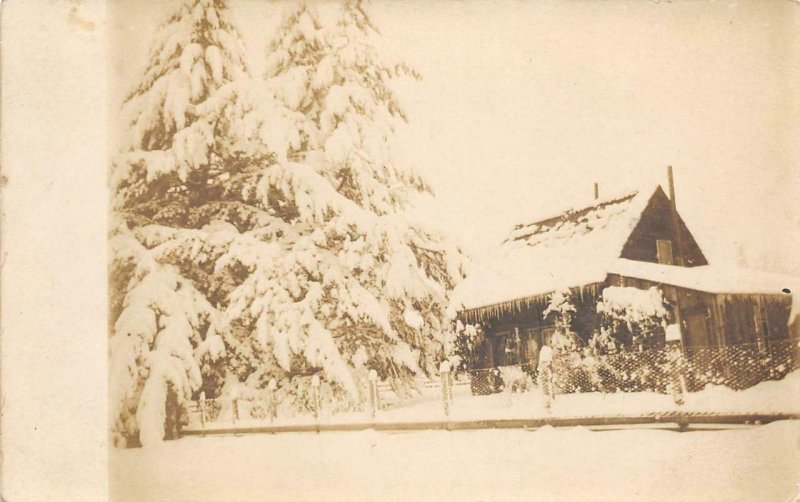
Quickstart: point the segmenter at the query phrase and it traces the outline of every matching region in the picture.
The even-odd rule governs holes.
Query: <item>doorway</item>
[[[709,321],[706,310],[705,309],[697,311],[686,313],[687,343],[688,346],[694,348],[705,348],[710,346],[709,327]]]

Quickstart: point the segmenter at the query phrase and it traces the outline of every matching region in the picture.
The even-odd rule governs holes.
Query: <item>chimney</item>
[[[673,209],[676,210],[675,193],[673,174],[673,169],[671,165],[668,165],[667,168],[668,180],[669,196]]]
[[[595,182],[594,185],[594,200],[598,200],[599,198],[599,186],[598,182]]]
[[[680,230],[679,216],[677,210],[673,173],[673,169],[671,165],[667,165],[667,169],[669,189],[670,208],[671,218],[671,224],[673,235],[673,241],[674,245],[673,254],[673,258],[676,265],[682,266],[684,265],[682,236]]]

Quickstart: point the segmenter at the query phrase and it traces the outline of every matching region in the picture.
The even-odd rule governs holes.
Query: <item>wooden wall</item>
[[[726,338],[726,344],[758,343],[760,337],[763,342],[785,339],[789,336],[789,329],[787,325],[791,303],[790,298],[776,295],[719,295],[717,299]],[[766,326],[757,326],[755,321],[757,317],[756,309],[761,309],[766,316],[767,321]]]
[[[755,324],[755,309],[764,304],[769,333],[765,337],[772,340],[786,339],[790,334],[787,325],[792,299],[787,295],[735,294],[715,294],[661,284],[641,279],[609,275],[609,285],[634,287],[645,289],[655,286],[661,290],[665,300],[673,306],[679,306],[684,336],[688,339],[689,319],[697,328],[698,316],[707,316],[707,346],[714,346],[757,343],[759,330]],[[690,345],[690,339],[684,342]],[[698,339],[696,334],[693,339]]]
[[[671,305],[679,305],[685,346],[690,347],[716,347],[725,345],[758,344],[766,345],[771,341],[783,340],[791,336],[787,323],[792,299],[787,295],[719,295],[665,285],[639,279],[611,275],[606,283],[574,292],[573,300],[576,310],[573,329],[586,341],[599,326],[600,318],[595,309],[605,286],[624,286],[645,289],[656,285]],[[495,335],[505,332],[513,333],[516,327],[522,337],[527,330],[534,330],[540,347],[542,342],[541,335],[544,329],[553,328],[553,320],[542,318],[548,303],[547,295],[530,301],[525,308],[484,322],[485,345],[477,350],[480,356],[474,367],[478,368],[496,365],[497,361],[490,352],[494,349]],[[765,328],[757,326],[755,311],[761,307],[767,319],[767,333],[762,332]]]
[[[621,257],[633,260],[657,263],[656,240],[672,240],[673,255],[677,255],[676,233],[673,228],[671,216],[671,202],[664,192],[659,187],[654,193],[645,209],[639,222],[630,235],[622,250]],[[695,266],[709,264],[694,238],[683,221],[679,216],[679,229],[682,240],[682,253],[686,266]]]

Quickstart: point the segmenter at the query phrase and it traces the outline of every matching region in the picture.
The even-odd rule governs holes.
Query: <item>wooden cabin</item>
[[[463,306],[459,317],[464,323],[482,326],[482,335],[475,353],[474,368],[487,368],[528,362],[536,350],[555,330],[554,322],[542,316],[553,292],[569,290],[575,310],[573,329],[585,342],[601,326],[597,306],[606,288],[616,286],[659,290],[670,313],[670,320],[680,326],[683,346],[689,348],[747,344],[762,346],[797,335],[798,322],[789,328],[793,277],[710,265],[676,208],[673,187],[669,198],[660,185],[605,201],[596,200],[592,206],[572,210],[531,223],[517,225],[497,251],[494,259],[482,264],[456,288],[456,298]]]

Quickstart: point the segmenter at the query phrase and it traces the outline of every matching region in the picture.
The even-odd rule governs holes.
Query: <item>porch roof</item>
[[[614,261],[608,269],[608,273],[704,292],[718,294],[753,294],[776,295],[792,294],[796,287],[800,287],[800,278],[793,276],[740,268],[709,265],[693,267],[684,267],[629,260],[620,258]]]

